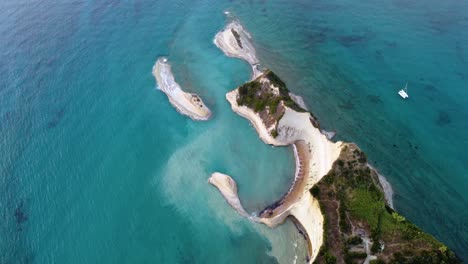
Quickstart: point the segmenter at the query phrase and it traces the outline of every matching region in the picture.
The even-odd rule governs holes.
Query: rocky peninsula
[[[323,240],[323,225],[324,221],[318,202],[309,192],[310,188],[324,176],[331,168],[333,163],[339,155],[342,142],[334,143],[328,140],[326,136],[321,133],[315,118],[303,109],[289,97],[289,93],[279,79],[272,71],[266,71],[252,81],[227,94],[226,97],[234,111],[249,120],[256,129],[260,137],[265,143],[276,146],[292,146],[296,160],[296,170],[293,184],[289,190],[282,199],[262,211],[257,219],[251,219],[269,226],[274,227],[284,222],[288,216],[292,217],[305,236],[308,242],[308,255],[305,259],[309,262],[316,258]],[[229,202],[233,196],[227,196],[222,192]],[[220,190],[228,186],[220,187],[216,185]],[[238,211],[242,214],[243,209]]]
[[[254,221],[263,223],[269,226],[274,227],[284,222],[288,216],[292,216],[298,227],[302,229],[308,243],[308,251],[307,262],[311,262],[317,256],[323,240],[323,219],[318,202],[310,193],[309,189],[327,173],[339,155],[341,142],[335,143],[329,141],[325,135],[321,133],[315,118],[300,105],[305,105],[297,96],[292,97],[285,85],[272,71],[260,69],[251,40],[251,36],[238,21],[233,21],[226,26],[224,30],[216,35],[214,42],[227,56],[240,58],[248,62],[253,70],[252,81],[228,93],[226,97],[234,111],[249,120],[256,129],[260,137],[265,143],[277,146],[293,146],[296,159],[296,171],[294,181],[287,194],[279,201],[262,211],[258,218],[250,217]],[[240,204],[234,180],[226,174],[214,173],[208,181],[219,189],[231,206],[244,216],[248,215]]]
[[[233,21],[227,25],[224,30],[217,33],[214,40],[214,44],[224,52],[226,56],[242,59],[249,63],[252,69],[253,73],[252,79],[255,78],[263,72],[259,68],[259,62],[256,56],[256,52],[252,42],[251,34],[243,28],[241,24],[237,21]]]
[[[206,106],[198,95],[191,93],[184,92],[176,81],[171,70],[171,66],[166,58],[163,57],[158,59],[153,67],[152,73],[156,80],[160,90],[166,94],[171,104],[175,107],[177,111],[184,115],[188,116],[194,120],[208,120],[211,115],[210,109]]]
[[[304,102],[290,93],[283,81],[270,70],[259,70],[250,34],[237,22],[231,22],[225,29],[216,35],[214,42],[226,55],[246,60],[253,68],[253,76],[251,81],[226,94],[226,98],[235,112],[249,120],[265,143],[276,146],[293,146],[296,163],[295,177],[290,189],[281,199],[263,210],[258,217],[250,216],[242,206],[238,197],[236,183],[229,175],[214,172],[208,182],[218,188],[229,204],[243,216],[273,228],[282,223],[290,216],[304,235],[308,243],[308,255],[304,258],[307,263],[460,263],[453,252],[431,236],[424,233],[388,206],[378,174],[367,162],[365,154],[354,144],[339,142],[333,142],[321,131],[318,119],[306,110]]]

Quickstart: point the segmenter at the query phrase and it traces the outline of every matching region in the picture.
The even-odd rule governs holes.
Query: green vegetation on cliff
[[[290,107],[290,108],[300,112],[306,112],[302,108],[293,101],[289,95],[289,91],[283,81],[275,74],[269,70],[256,79],[239,87],[239,96],[237,100],[238,105],[246,106],[258,113],[263,111],[268,107],[270,114],[275,114],[281,101],[282,101],[284,105]],[[274,89],[270,85],[274,86],[278,89],[279,93],[276,93]],[[267,81],[262,83],[262,79]]]
[[[392,263],[412,264],[423,263],[427,264],[434,263],[461,263],[452,251],[429,234],[425,233],[388,206],[378,180],[378,174],[367,165],[367,160],[363,152],[353,144],[347,144],[343,149],[338,160],[334,164],[329,173],[315,186],[311,190],[312,195],[318,199],[325,218],[324,241],[320,254],[314,263],[362,263],[367,256],[362,238],[368,238],[372,241],[371,254],[378,257],[372,263]]]

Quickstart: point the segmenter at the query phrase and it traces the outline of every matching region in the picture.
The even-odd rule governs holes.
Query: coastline
[[[213,43],[228,56],[242,59],[249,63],[252,69],[253,73],[251,80],[253,80],[261,75],[263,72],[256,67],[259,63],[255,50],[251,42],[252,38],[250,33],[243,28],[239,21],[232,21],[226,25],[224,29],[216,34]],[[273,138],[269,132],[270,128],[265,127],[259,115],[255,113],[245,106],[237,106],[236,99],[238,95],[238,90],[236,89],[226,94],[226,98],[231,105],[233,111],[245,118],[249,120],[256,130],[264,143],[276,146],[284,146],[293,144],[295,142],[290,142],[284,143]],[[390,184],[383,175],[379,174],[375,168],[369,165],[370,168],[376,171],[379,176],[379,182],[382,187],[389,205],[393,208],[393,190]],[[230,29],[235,29],[239,33],[240,39],[249,48],[242,50],[235,42],[235,38],[233,38],[233,34],[229,34]],[[288,92],[291,99],[304,109],[308,111],[309,110],[301,96]],[[329,141],[335,136],[336,132],[331,132],[320,129],[320,133],[324,135]]]
[[[307,263],[311,263],[317,256],[323,242],[323,218],[318,201],[309,192],[310,188],[324,176],[331,168],[333,163],[338,157],[341,150],[341,142],[333,143],[314,125],[312,116],[307,112],[298,112],[286,107],[285,113],[278,122],[277,127],[278,135],[274,138],[271,133],[273,127],[267,127],[260,116],[248,107],[237,105],[238,88],[226,94],[226,99],[231,105],[232,110],[249,121],[255,128],[259,136],[264,143],[276,146],[293,146],[296,162],[295,178],[287,194],[279,201],[262,211],[260,217],[252,219],[256,222],[260,222],[272,228],[284,222],[288,216],[292,217],[305,232],[308,245]],[[252,80],[260,76],[264,73],[257,69],[258,62],[251,41],[250,34],[244,30],[238,22],[234,21],[228,24],[221,32],[217,33],[213,43],[228,56],[243,59],[249,63],[253,71]],[[246,215],[245,211],[240,203],[238,204],[237,190],[231,182],[236,182],[226,174],[214,173],[208,181],[218,188],[230,205],[242,215]],[[292,98],[305,107],[303,100],[298,95]],[[214,179],[221,177],[227,178],[223,181]],[[237,33],[238,40],[232,30],[233,28]],[[220,182],[228,182],[227,186]]]
[[[178,112],[189,117],[194,120],[205,121],[211,117],[211,112],[198,95],[191,93],[184,92],[175,80],[171,70],[171,67],[167,59],[168,58],[160,57],[153,66],[152,73],[156,80],[160,90],[166,94],[170,102]]]
[[[335,143],[330,140],[334,133],[321,130],[319,122],[307,109],[301,97],[290,93],[283,81],[270,70],[259,71],[255,54],[250,54],[254,46],[244,49],[244,43],[250,43],[250,34],[243,29],[238,22],[230,22],[223,31],[217,34],[214,42],[228,56],[244,59],[251,65],[253,72],[252,80],[227,93],[226,98],[234,112],[250,121],[264,143],[276,146],[292,146],[296,163],[295,177],[288,192],[279,200],[266,208],[258,216],[250,216],[243,208],[237,193],[237,186],[234,180],[226,174],[214,173],[208,181],[218,189],[232,207],[241,215],[255,222],[262,223],[273,228],[283,223],[289,217],[306,240],[308,247],[307,264],[315,261],[319,263],[340,262],[361,259],[367,264],[372,260],[380,261],[411,260],[415,257],[420,260],[429,258],[438,263],[442,260],[460,263],[455,254],[431,236],[421,231],[393,209],[392,192],[390,184],[367,161],[366,155],[354,144],[339,141]],[[402,256],[401,250],[408,256],[408,260]],[[406,247],[407,242],[410,249]]]

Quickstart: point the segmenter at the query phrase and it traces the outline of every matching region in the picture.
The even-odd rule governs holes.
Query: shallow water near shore
[[[215,188],[206,182],[213,171],[230,174],[238,184],[240,198],[247,211],[255,213],[281,197],[288,189],[294,175],[294,161],[291,148],[275,148],[264,144],[246,120],[232,113],[224,94],[249,79],[251,73],[247,63],[224,56],[212,42],[214,36],[226,23],[223,11],[230,10],[252,34],[262,64],[273,69],[295,94],[301,95],[326,130],[337,130],[337,140],[355,141],[368,155],[371,162],[393,185],[395,209],[451,247],[462,257],[468,260],[468,229],[466,225],[468,202],[467,157],[463,151],[468,148],[467,125],[468,108],[467,79],[468,65],[467,4],[459,1],[422,3],[395,0],[381,2],[363,1],[351,5],[342,1],[277,1],[240,3],[204,1],[138,1],[127,3],[113,1],[57,3],[45,0],[26,4],[5,0],[0,5],[0,212],[4,224],[0,225],[0,263],[275,263],[292,263],[297,255],[298,263],[305,257],[305,243],[290,221],[274,230],[248,221],[235,213]],[[158,56],[169,56],[178,83],[187,91],[199,94],[213,113],[213,119],[204,123],[192,121],[176,112],[161,91],[156,90],[151,68]],[[410,99],[402,102],[396,92],[408,81]]]

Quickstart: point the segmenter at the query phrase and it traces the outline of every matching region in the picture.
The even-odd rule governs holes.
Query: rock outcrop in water
[[[152,72],[156,80],[161,91],[167,95],[170,102],[176,109],[180,113],[189,117],[195,120],[207,120],[211,117],[211,112],[209,108],[204,104],[201,98],[197,95],[192,93],[188,93],[183,91],[180,86],[175,80],[171,70],[171,67],[166,58],[159,58],[153,67],[153,71]]]
[[[253,72],[253,76],[252,79],[256,77],[263,72],[258,69],[259,65],[259,62],[256,56],[256,52],[254,47],[252,43],[252,39],[250,33],[246,31],[238,21],[232,21],[221,31],[216,34],[214,41],[215,45],[223,51],[227,56],[242,59],[250,64]]]
[[[213,173],[211,177],[208,180],[209,183],[217,187],[224,197],[229,204],[241,215],[246,218],[250,218],[250,215],[246,212],[241,203],[238,196],[237,191],[237,185],[235,181],[229,176],[221,173]]]

